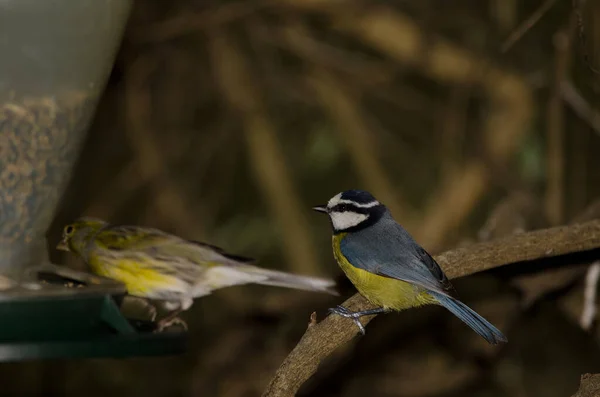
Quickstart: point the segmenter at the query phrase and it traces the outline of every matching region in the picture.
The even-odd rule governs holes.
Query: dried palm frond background
[[[600,35],[599,2],[536,0],[303,1],[281,0],[209,1],[137,1],[117,60],[70,185],[49,234],[49,247],[56,244],[63,224],[80,215],[98,216],[113,222],[153,226],[190,238],[217,244],[233,252],[261,259],[261,265],[306,274],[339,277],[345,296],[353,293],[332,259],[328,221],[309,209],[348,187],[369,190],[390,207],[397,219],[432,253],[470,242],[600,215],[594,204],[600,196],[600,177],[597,162],[600,145],[600,117],[596,111],[600,90],[598,47]],[[424,308],[381,317],[369,325],[367,335],[340,349],[301,390],[304,396],[542,396],[571,396],[584,372],[600,372],[599,334],[580,321],[587,264],[527,273],[514,267],[455,281],[462,299],[508,334],[509,345],[492,348],[442,308]],[[343,298],[257,286],[224,289],[199,301],[183,316],[190,326],[192,350],[181,357],[116,360],[79,360],[0,365],[1,395],[130,396],[259,396],[274,372],[305,330],[311,311],[321,317]],[[78,261],[51,250],[52,261],[80,267]]]

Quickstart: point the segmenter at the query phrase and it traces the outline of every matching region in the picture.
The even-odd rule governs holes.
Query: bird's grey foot
[[[185,332],[188,328],[186,322],[177,316],[182,312],[181,308],[176,310],[172,311],[169,314],[158,321],[155,332],[162,332],[167,328],[176,325],[178,325],[182,327]]]
[[[146,304],[144,307],[144,308],[147,312],[148,315],[150,319],[150,321],[154,322],[156,320],[158,313],[156,307],[148,302],[146,302]]]
[[[128,295],[124,297],[121,306],[121,310],[124,315],[129,318],[133,318],[137,319],[148,320],[155,322],[158,314],[157,309],[154,305],[144,298],[133,296]]]
[[[361,312],[353,312],[346,308],[340,305],[337,306],[337,307],[329,309],[329,312],[347,318],[352,319],[358,328],[361,334],[364,335],[366,334],[365,328],[359,320],[361,316]]]
[[[174,317],[172,318],[167,318],[160,320],[157,324],[157,326],[155,332],[158,332],[156,333],[162,332],[166,329],[173,326],[178,326],[182,327],[184,331],[187,331],[188,329],[187,323],[184,320],[179,317]]]

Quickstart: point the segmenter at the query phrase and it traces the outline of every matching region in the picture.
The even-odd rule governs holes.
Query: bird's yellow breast
[[[128,293],[131,295],[150,298],[155,297],[161,291],[177,288],[180,281],[173,276],[162,274],[154,269],[144,266],[137,261],[126,258],[112,258],[109,262],[96,255],[90,255],[89,263],[92,271],[98,275],[116,280],[125,284]]]
[[[344,232],[333,236],[332,241],[334,255],[337,262],[346,275],[361,294],[375,305],[390,309],[401,310],[427,304],[435,303],[435,299],[423,289],[419,287],[403,281],[392,278],[377,275],[354,266],[346,259],[341,250],[340,243],[346,235]]]

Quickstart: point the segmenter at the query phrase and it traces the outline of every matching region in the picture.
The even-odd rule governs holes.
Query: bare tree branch
[[[600,374],[584,374],[581,377],[580,389],[571,397],[596,397],[600,395]]]
[[[534,12],[513,31],[501,46],[501,52],[504,53],[508,51],[512,46],[524,36],[526,32],[530,30],[543,16],[552,7],[556,0],[545,0]]]
[[[448,251],[435,257],[450,279],[468,275],[513,263],[553,257],[600,248],[600,220],[590,222],[539,230],[510,236],[489,242],[475,244],[462,248]],[[274,397],[293,396],[305,381],[315,373],[321,361],[328,357],[333,351],[357,335],[357,327],[352,326],[347,319],[337,316],[329,316],[319,323],[309,327],[297,345],[283,362],[262,397]],[[356,294],[342,304],[353,311],[374,308],[361,295]],[[367,324],[374,316],[362,319],[362,324]]]

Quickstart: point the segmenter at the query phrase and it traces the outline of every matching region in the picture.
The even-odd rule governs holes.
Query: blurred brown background
[[[498,0],[340,1],[253,0],[239,1],[157,0],[136,2],[122,47],[72,180],[49,234],[49,245],[54,247],[64,224],[81,214],[161,228],[179,235],[220,245],[232,252],[259,258],[263,266],[306,274],[339,277],[346,296],[353,293],[332,259],[328,221],[309,209],[347,188],[371,190],[431,253],[514,232],[571,222],[600,197],[599,149],[600,117],[596,111],[600,91],[597,50],[600,40],[599,1]],[[462,299],[508,334],[509,345],[492,348],[442,308],[425,308],[377,318],[368,328],[367,336],[339,350],[303,389],[304,396],[570,396],[576,389],[582,372],[600,372],[598,336],[579,326],[586,264],[529,272],[514,266],[454,282]],[[181,357],[116,360],[51,361],[0,365],[0,396],[259,396],[274,372],[305,330],[310,313],[316,310],[320,318],[343,298],[257,286],[244,286],[223,290],[200,300],[183,316],[190,326],[192,350]],[[52,261],[81,267],[77,260],[51,250]]]

